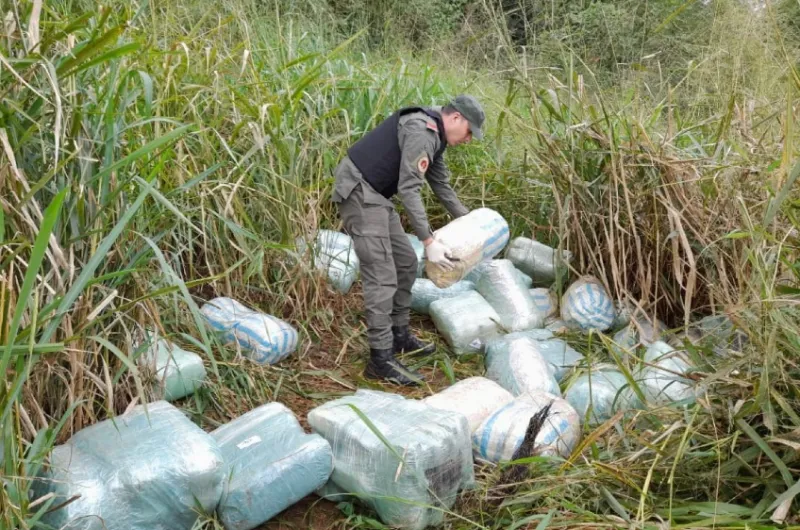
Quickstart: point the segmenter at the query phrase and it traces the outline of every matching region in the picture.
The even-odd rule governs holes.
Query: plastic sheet
[[[332,453],[329,443],[318,435],[305,433],[292,412],[280,403],[270,403],[252,410],[210,433],[219,445],[227,468],[224,491],[217,510],[226,530],[249,530],[258,526],[313,492],[328,481],[333,467]]]
[[[458,491],[474,485],[474,478],[469,425],[463,414],[431,408],[418,401],[406,399],[398,395],[359,389],[355,394],[326,403],[308,413],[308,422],[312,429],[330,442],[334,457],[334,470],[330,480],[336,488],[325,487],[320,493],[343,492],[354,494],[375,510],[385,524],[412,530],[420,530],[428,526],[440,524],[443,519],[442,509],[450,509],[454,505]],[[352,407],[356,408],[370,421],[369,425]],[[379,431],[386,444],[372,429]]]
[[[526,287],[517,274],[516,270],[510,260],[491,260],[476,284],[476,289],[495,310],[499,316],[503,327],[508,331],[519,331],[534,328],[542,328],[544,323],[544,314],[538,310]]]
[[[412,234],[406,234],[413,249],[417,257],[418,262],[417,269],[417,278],[421,278],[424,276],[425,268],[425,253],[424,244],[420,241],[418,237]]]
[[[346,234],[330,230],[321,229],[317,233],[312,251],[313,264],[316,268],[325,272],[329,281],[338,292],[347,293],[358,276],[360,268],[360,261],[355,251],[352,238]],[[303,238],[297,238],[296,247],[301,254],[307,252],[307,246]]]
[[[580,420],[576,411],[564,400],[554,395],[543,392],[531,392],[518,397],[513,401],[496,411],[485,420],[473,434],[473,447],[476,458],[492,462],[509,461],[523,442],[531,417],[552,402],[549,415],[535,440],[534,448],[541,456],[555,456],[568,457],[580,439]]]
[[[499,334],[499,328],[497,324],[501,320],[495,311],[479,293],[470,291],[453,298],[435,301],[429,307],[431,317],[436,327],[455,353],[460,354],[474,353],[483,351],[487,340]]]
[[[460,413],[466,417],[469,424],[470,432],[474,432],[485,419],[492,413],[513,400],[514,396],[494,381],[483,377],[471,377],[460,381],[445,389],[422,400],[427,405],[434,408]]]
[[[512,239],[506,250],[505,257],[511,261],[516,267],[531,277],[536,286],[549,286],[556,281],[557,271],[563,278],[568,272],[568,264],[571,260],[572,256],[568,250],[562,250],[560,254],[558,250],[523,236]]]
[[[193,394],[203,383],[206,377],[206,371],[202,359],[199,355],[185,350],[162,338],[150,337],[151,344],[148,349],[140,358],[140,362],[146,370],[154,375],[153,387],[157,396],[168,401],[173,401]]]
[[[449,287],[444,289],[440,289],[431,281],[427,279],[417,279],[413,285],[411,291],[412,296],[411,305],[411,309],[416,312],[422,314],[429,314],[430,305],[435,301],[445,299],[454,298],[461,294],[475,290],[475,286],[472,282],[465,280],[460,281]]]
[[[644,357],[645,362],[651,365],[643,369],[639,383],[649,403],[661,405],[679,401],[692,402],[695,398],[693,381],[683,375],[690,371],[692,367],[685,351],[675,349],[667,343],[660,341],[656,341],[649,345]]]
[[[533,391],[543,391],[559,396],[561,395],[558,383],[554,376],[552,367],[541,354],[539,341],[525,336],[520,336],[498,341],[493,341],[488,345],[486,353],[486,377],[498,383],[504,388],[516,396]]]
[[[615,318],[616,314],[613,303],[600,282],[591,276],[584,276],[569,287],[563,296],[561,304],[561,317],[567,326],[587,331],[593,330],[604,331],[610,328]]]
[[[617,410],[633,407],[633,403],[629,402],[630,397],[622,397],[625,389],[630,388],[629,382],[621,372],[610,366],[599,366],[593,368],[587,373],[582,375],[575,379],[565,393],[565,398],[574,408],[582,419],[587,418],[590,425],[595,425],[610,419]],[[591,406],[591,411],[587,417]]]
[[[496,211],[486,208],[478,208],[465,215],[456,219],[434,233],[434,239],[442,243],[450,249],[452,256],[458,259],[453,270],[447,271],[430,262],[426,262],[426,274],[439,288],[445,288],[461,280],[477,265],[482,261],[490,259],[502,251],[508,241],[509,231],[507,222]]]
[[[248,357],[259,363],[266,364],[275,364],[294,352],[298,343],[298,335],[296,330],[286,322],[275,317],[255,311],[230,298],[218,297],[207,302],[201,309],[211,326],[216,330],[223,332],[224,339],[229,343],[237,344],[248,352]]]
[[[198,518],[197,506],[207,513],[213,512],[222,494],[225,469],[221,452],[214,439],[191,422],[181,411],[164,401],[147,404],[147,413],[142,406],[137,406],[125,415],[90,426],[76,433],[66,444],[55,447],[51,453],[49,471],[35,487],[37,496],[49,490],[55,494],[53,507],[79,496],[62,508],[46,515],[42,522],[56,528],[69,528],[85,530],[167,530],[190,529]]]
[[[547,319],[558,314],[558,299],[555,293],[546,288],[534,288],[529,290],[529,293],[538,311],[543,314],[545,319]]]

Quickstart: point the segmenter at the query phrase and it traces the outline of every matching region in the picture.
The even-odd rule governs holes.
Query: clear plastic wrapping
[[[49,491],[55,494],[54,506],[73,500],[62,508],[46,515],[43,522],[57,528],[70,528],[86,530],[167,530],[190,529],[198,518],[197,507],[207,513],[213,512],[222,495],[225,470],[222,454],[213,438],[196,426],[179,410],[164,400],[143,406],[137,406],[127,414],[95,424],[76,433],[68,442],[52,449],[48,471],[34,489],[39,495]]]
[[[655,341],[648,346],[644,358],[646,365],[641,374],[639,383],[648,402],[659,405],[679,401],[690,402],[694,400],[695,392],[692,380],[684,376],[693,368],[685,351],[675,349],[665,342]]]
[[[568,264],[573,256],[568,250],[559,251],[543,244],[525,237],[517,237],[510,242],[506,250],[505,255],[517,268],[531,277],[536,286],[549,286],[556,280],[557,270],[564,276],[568,271]]]
[[[552,368],[542,355],[539,348],[540,342],[525,335],[499,341],[493,341],[488,345],[486,353],[486,377],[497,382],[501,386],[516,396],[533,391],[541,391],[560,396],[561,393]]]
[[[322,229],[317,232],[311,251],[314,267],[325,272],[329,281],[338,292],[347,293],[358,276],[360,268],[360,261],[355,251],[352,239],[349,235],[331,230]],[[304,239],[299,237],[296,241],[297,250],[302,254],[308,250]]]
[[[418,278],[413,285],[411,291],[412,296],[411,305],[411,309],[416,312],[422,314],[429,314],[430,305],[435,301],[445,299],[454,298],[463,293],[475,290],[475,286],[471,281],[465,280],[460,281],[444,289],[439,288],[431,281],[427,279]]]
[[[150,336],[151,343],[148,349],[140,358],[140,362],[146,370],[154,376],[153,384],[156,395],[168,401],[173,401],[193,394],[203,383],[206,377],[206,372],[202,358],[197,354],[184,350],[166,339]]]
[[[331,444],[334,458],[334,469],[331,479],[334,487],[326,487],[320,492],[324,495],[332,491],[342,494],[352,494],[375,510],[385,524],[412,530],[418,530],[443,522],[443,512],[454,505],[458,491],[474,485],[474,477],[469,426],[466,418],[461,414],[429,407],[421,402],[378,391],[358,390],[355,394],[326,403],[308,413],[308,424]]]
[[[471,377],[460,381],[441,391],[422,400],[427,405],[434,408],[452,411],[462,414],[467,418],[471,433],[492,413],[503,406],[513,401],[514,397],[511,393],[492,380],[482,377]]]
[[[437,329],[456,354],[474,353],[483,351],[487,340],[499,334],[498,322],[500,318],[488,302],[478,292],[470,291],[455,297],[436,301],[429,306],[430,315]]]
[[[523,442],[531,417],[551,403],[551,408],[543,426],[536,437],[534,448],[540,455],[568,457],[580,439],[581,432],[579,415],[563,398],[544,392],[530,392],[520,396],[510,403],[497,410],[486,419],[473,434],[473,447],[476,458],[491,462],[510,461]]]
[[[450,249],[452,256],[458,260],[454,262],[455,267],[448,271],[430,262],[426,262],[426,274],[439,288],[445,288],[461,280],[477,265],[482,261],[490,259],[502,251],[508,241],[509,235],[508,225],[504,218],[493,210],[486,208],[480,208],[454,220],[434,233],[434,238]]]
[[[500,317],[503,327],[508,331],[517,331],[543,327],[545,317],[543,313],[538,310],[525,285],[510,261],[503,259],[499,260],[491,260],[486,266],[476,284],[476,289],[495,310]]]
[[[210,433],[219,445],[226,465],[224,491],[217,510],[226,530],[249,530],[258,526],[313,492],[327,482],[332,471],[333,463],[331,448],[327,441],[318,435],[305,433],[292,412],[280,403],[269,403],[252,410]]]
[[[424,244],[420,241],[418,237],[412,234],[406,234],[413,249],[416,255],[418,261],[416,278],[421,278],[424,276],[425,268],[425,253]]]
[[[246,351],[250,359],[262,364],[275,364],[294,352],[298,343],[298,333],[292,326],[280,319],[248,308],[235,300],[225,297],[218,297],[207,302],[201,309],[211,326],[216,330],[222,332],[224,339],[231,343],[236,343]]]
[[[590,425],[598,424],[610,419],[617,410],[634,406],[630,401],[632,394],[624,391],[630,388],[629,382],[621,372],[610,366],[598,366],[575,379],[565,393],[565,398],[574,408],[580,416],[581,420],[587,417],[587,412],[592,408],[587,420]]]

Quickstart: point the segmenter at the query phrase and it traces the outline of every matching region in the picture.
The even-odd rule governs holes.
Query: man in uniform
[[[391,201],[394,194],[400,197],[416,236],[424,243],[426,259],[446,269],[453,267],[449,249],[433,239],[420,193],[425,180],[454,219],[468,213],[449,184],[449,171],[442,157],[445,148],[481,138],[485,114],[477,100],[470,95],[460,95],[443,107],[408,107],[397,111],[354,144],[335,170],[335,182],[332,200],[337,203],[346,231],[353,237],[355,251],[360,260],[370,355],[364,376],[373,379],[387,379],[403,385],[418,384],[422,379],[420,374],[405,367],[395,358],[396,354],[430,355],[436,345],[423,343],[409,331],[411,289],[416,277],[417,258]]]

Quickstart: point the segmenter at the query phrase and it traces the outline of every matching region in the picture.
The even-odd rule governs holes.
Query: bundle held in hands
[[[500,319],[496,312],[480,294],[474,291],[470,291],[454,297],[435,301],[429,307],[430,314],[437,329],[456,354],[476,353],[483,351],[487,341],[499,333],[498,323]]]
[[[580,422],[577,412],[563,399],[545,392],[530,392],[520,396],[488,417],[473,434],[473,448],[476,457],[491,462],[509,461],[522,444],[531,418],[550,403],[550,411],[541,429],[535,439],[534,450],[544,457],[558,455],[566,458],[572,451],[580,438]]]
[[[471,377],[460,381],[445,389],[422,400],[429,407],[457,412],[463,414],[469,422],[470,432],[472,432],[491,414],[514,399],[513,395],[494,381],[483,377]]]
[[[526,286],[522,281],[510,260],[501,259],[489,261],[476,284],[476,289],[496,311],[500,318],[502,326],[508,331],[517,331],[543,327],[545,316],[543,312],[539,311]]]
[[[68,442],[53,449],[48,472],[34,488],[37,495],[49,491],[55,494],[53,507],[71,500],[65,506],[46,515],[43,522],[55,528],[80,528],[84,530],[170,530],[191,528],[198,518],[197,506],[207,513],[213,512],[222,494],[225,471],[222,454],[216,442],[192,422],[179,410],[164,400],[135,408],[127,414],[95,424],[76,433]]]
[[[406,399],[398,395],[359,389],[355,394],[326,403],[308,413],[308,424],[331,444],[334,457],[334,470],[330,478],[334,487],[325,490],[353,494],[374,509],[386,524],[412,530],[417,530],[442,523],[444,510],[452,508],[459,490],[474,485],[474,478],[469,429],[466,417],[458,413],[431,408],[418,401]],[[360,414],[369,419],[368,424]]]
[[[214,329],[223,332],[224,339],[231,343],[236,343],[241,347],[247,350],[249,358],[261,364],[275,364],[294,352],[298,343],[298,335],[296,330],[286,322],[275,317],[253,310],[230,298],[224,297],[219,297],[209,301],[202,307],[201,311]]]
[[[226,530],[249,530],[258,526],[324,485],[330,477],[333,464],[331,448],[327,441],[315,434],[306,434],[291,411],[279,403],[270,403],[252,410],[210,433],[220,446],[226,467],[224,491],[217,510]]]
[[[508,241],[509,235],[508,223],[496,211],[486,208],[479,208],[451,222],[436,232],[433,237],[450,249],[452,257],[458,260],[454,262],[454,268],[448,271],[431,262],[426,262],[426,274],[439,288],[445,288],[461,280],[477,265],[484,260],[490,259],[502,251]]]

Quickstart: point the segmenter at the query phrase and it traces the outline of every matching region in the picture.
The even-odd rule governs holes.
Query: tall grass
[[[565,50],[563,67],[536,71],[516,49],[490,3],[483,4],[481,19],[499,22],[483,29],[501,53],[493,58],[503,72],[470,70],[462,63],[369,49],[367,31],[337,38],[330,12],[305,6],[292,15],[283,3],[228,1],[211,8],[201,2],[144,3],[96,10],[81,3],[13,0],[0,50],[0,145],[0,366],[8,377],[0,392],[4,487],[0,492],[0,527],[31,529],[52,500],[29,498],[30,483],[51,447],[83,427],[152,398],[148,374],[139,368],[142,331],[152,328],[204,356],[212,370],[210,385],[182,404],[204,426],[212,426],[264,401],[292,397],[308,405],[336,394],[319,381],[334,381],[341,392],[355,387],[362,331],[355,297],[339,298],[288,255],[295,238],[321,227],[339,227],[329,196],[333,169],[349,143],[400,105],[443,102],[459,91],[472,91],[484,101],[491,121],[489,141],[449,152],[455,186],[468,205],[496,207],[510,222],[513,231],[565,246],[576,254],[575,272],[597,274],[615,294],[679,327],[698,315],[724,311],[748,331],[751,341],[745,352],[722,358],[696,351],[707,392],[695,407],[647,410],[600,427],[566,463],[531,459],[533,477],[509,491],[496,469],[483,469],[482,489],[465,497],[453,527],[468,526],[463,516],[488,528],[520,528],[539,523],[656,526],[660,520],[689,526],[763,524],[796,493],[797,405],[797,227],[796,87],[781,59],[756,65],[743,41],[731,61],[715,58],[691,67],[680,85],[647,85],[633,75],[612,90],[595,82],[590,69]],[[198,305],[215,294],[233,295],[297,324],[305,340],[295,359],[274,368],[255,367],[218,344],[199,316]],[[605,358],[601,339],[577,342],[585,354]],[[467,364],[440,357],[430,369],[471,370]],[[736,77],[735,60],[744,60],[755,78]],[[435,225],[446,220],[443,210],[426,197]]]

